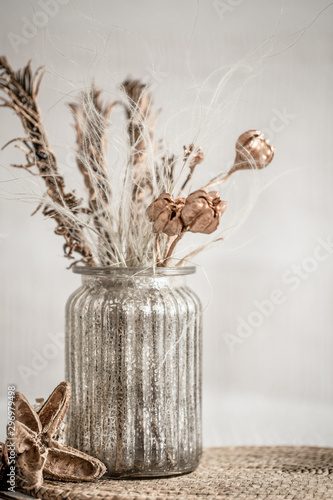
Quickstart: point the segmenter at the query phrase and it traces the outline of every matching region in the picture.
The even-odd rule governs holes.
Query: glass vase
[[[67,421],[67,441],[69,445],[99,458],[107,467],[109,475],[116,477],[137,477],[162,476],[185,473],[195,470],[202,452],[201,425],[201,305],[198,298],[185,282],[186,276],[196,271],[194,267],[144,269],[122,268],[96,268],[74,267],[74,272],[82,274],[82,286],[71,295],[66,305],[66,378],[72,385],[72,398]]]

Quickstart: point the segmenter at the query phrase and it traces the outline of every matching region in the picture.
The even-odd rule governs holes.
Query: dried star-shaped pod
[[[185,198],[179,198],[174,200],[169,193],[163,193],[147,208],[147,214],[149,218],[153,223],[154,231],[157,233],[164,233],[170,236],[179,235],[183,228],[181,217],[181,211],[184,206]]]
[[[233,171],[241,169],[245,169],[256,168],[261,169],[267,166],[273,159],[275,150],[274,146],[270,145],[261,132],[257,130],[251,130],[242,134],[238,139],[236,143],[236,156],[234,164]]]
[[[18,477],[26,489],[30,489],[41,486],[43,479],[43,474],[50,478],[65,481],[90,481],[100,478],[106,471],[106,467],[99,460],[84,453],[62,444],[54,439],[68,409],[71,395],[70,383],[62,382],[56,388],[38,412],[37,414],[27,400],[21,393],[17,392],[15,396],[15,431],[16,471]],[[9,465],[9,441],[7,440],[4,447],[4,455],[5,463]]]
[[[191,232],[196,233],[210,234],[216,230],[219,224],[220,219],[226,208],[227,202],[220,200],[220,196],[218,192],[213,191],[208,193],[203,190],[197,190],[189,195],[186,200],[185,205],[181,213],[181,217],[185,225]]]

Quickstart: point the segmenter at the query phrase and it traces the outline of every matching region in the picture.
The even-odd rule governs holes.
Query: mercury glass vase
[[[66,378],[72,385],[72,399],[68,414],[67,441],[69,445],[99,458],[107,467],[109,475],[116,477],[134,477],[165,476],[193,471],[197,467],[202,451],[201,428],[201,306],[199,299],[186,284],[186,276],[195,272],[195,267],[143,269],[123,268],[96,268],[74,267],[74,272],[82,274],[82,286],[71,295],[66,305]]]

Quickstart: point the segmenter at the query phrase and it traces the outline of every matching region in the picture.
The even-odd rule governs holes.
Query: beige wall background
[[[232,162],[234,143],[240,133],[251,128],[261,128],[277,148],[275,161],[255,179],[249,171],[220,192],[229,205],[223,221],[224,242],[196,258],[198,273],[188,281],[204,302],[204,370],[203,397],[205,445],[276,444],[333,445],[332,421],[333,411],[333,322],[332,135],[332,31],[333,9],[326,0],[270,0],[176,1],[146,0],[46,1],[1,0],[0,33],[1,51],[17,69],[32,58],[34,67],[44,64],[48,70],[40,96],[46,127],[70,188],[78,184],[73,155],[74,135],[66,102],[92,78],[110,95],[115,84],[130,74],[153,83],[156,106],[165,108],[160,123],[171,123],[164,135],[177,153],[199,127],[206,160],[200,170],[198,184]],[[10,163],[22,161],[20,153],[11,146],[0,153],[0,251],[1,273],[0,310],[1,345],[0,376],[1,380],[0,439],[5,433],[7,384],[14,383],[31,399],[46,396],[64,376],[63,348],[64,306],[67,298],[79,284],[79,277],[66,270],[67,262],[62,256],[62,240],[53,234],[53,221],[43,221],[40,214],[30,217],[36,205],[18,200],[35,183],[20,171],[8,168]],[[240,64],[218,99],[207,125],[201,125],[195,112],[200,104],[206,109],[223,75]],[[0,145],[22,134],[19,122],[7,109],[0,109]],[[116,137],[116,125],[123,123],[117,111],[110,135]],[[250,207],[246,219],[240,218],[240,212]]]

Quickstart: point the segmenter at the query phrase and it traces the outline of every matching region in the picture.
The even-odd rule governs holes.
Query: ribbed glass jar
[[[67,439],[68,444],[98,458],[105,463],[111,476],[120,477],[162,476],[183,473],[195,470],[202,452],[201,433],[201,305],[197,296],[186,286],[185,275],[195,272],[195,268],[160,268],[144,270],[129,268],[91,268],[75,267],[74,272],[82,274],[82,286],[71,295],[66,305],[66,378],[72,385],[72,399],[68,414]]]

